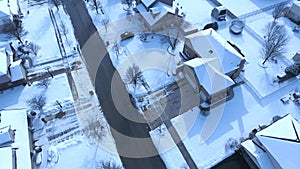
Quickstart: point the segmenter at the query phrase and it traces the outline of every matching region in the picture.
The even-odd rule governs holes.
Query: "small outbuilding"
[[[295,1],[287,13],[287,15],[286,16],[291,20],[299,25],[300,23],[300,3],[298,0],[296,3]]]
[[[227,11],[227,9],[223,6],[219,6],[214,8],[213,9],[211,13],[211,16],[216,19],[216,20],[221,21],[226,19]]]
[[[292,59],[294,59],[292,60],[296,63],[300,63],[300,51],[296,53],[295,54]]]

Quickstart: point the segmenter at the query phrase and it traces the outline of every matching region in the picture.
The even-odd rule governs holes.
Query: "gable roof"
[[[225,74],[237,69],[238,68],[240,63],[244,58],[224,39],[214,30],[210,28],[210,29],[205,30],[197,32],[193,34],[186,36],[186,42],[190,44],[192,48],[200,57],[205,58],[216,58],[215,63],[213,64],[219,65],[218,71],[226,73]]]
[[[146,6],[144,7],[148,8],[156,2],[158,0],[141,0],[141,2]]]
[[[296,14],[300,15],[300,2],[299,1],[295,1],[297,2],[294,2],[290,9],[290,11],[294,12]]]
[[[154,25],[167,14],[168,14],[168,10],[165,8],[161,2],[156,3],[153,7],[155,9],[160,12],[153,15],[153,14],[150,13],[152,12],[148,12],[146,8],[141,4],[137,5],[137,9],[149,25],[149,26],[153,26]]]
[[[9,17],[11,16],[6,13],[0,10],[0,18],[4,18]]]
[[[205,90],[211,95],[218,92],[223,90],[226,89],[234,84],[235,84],[234,81],[227,76],[222,73],[211,64],[212,63],[217,59],[213,58],[195,58],[193,59],[188,61],[184,63],[184,64],[189,66],[193,68],[198,80],[199,84],[204,87]]]
[[[271,157],[277,161],[281,168],[298,169],[300,165],[299,157],[300,149],[300,139],[299,141],[300,133],[300,124],[289,114],[283,118],[274,123],[265,129],[257,133],[256,136],[259,141],[266,150]]]
[[[1,47],[0,48],[0,77],[1,75],[5,75],[7,74],[8,62],[9,62],[7,57],[5,53],[5,46]]]

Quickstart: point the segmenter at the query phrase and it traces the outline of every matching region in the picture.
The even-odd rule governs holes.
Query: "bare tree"
[[[29,106],[31,110],[40,110],[38,111],[43,112],[43,108],[46,104],[46,98],[44,94],[42,93],[37,95],[36,95],[26,101],[27,105]]]
[[[95,142],[101,142],[106,133],[105,132],[105,127],[103,122],[102,119],[98,118],[90,118],[88,121],[88,123],[84,129],[86,136],[90,139]]]
[[[37,83],[37,87],[43,88],[46,89],[48,88],[51,82],[51,79],[49,78],[45,78],[43,79]]]
[[[119,165],[112,161],[102,161],[98,163],[96,167],[96,169],[123,169],[123,167]]]
[[[269,23],[268,23],[266,27],[266,34],[264,37],[264,41],[265,43],[261,51],[262,54],[264,58],[264,61],[262,62],[263,66],[266,62],[268,60],[281,55],[285,52],[285,48],[290,38],[286,29],[284,25],[277,23],[279,22],[274,21]]]
[[[176,37],[172,37],[170,34],[170,32],[167,33],[167,40],[169,44],[170,45],[172,50],[175,50],[176,46],[179,41],[179,37],[180,33],[179,31],[176,31]]]
[[[23,37],[27,34],[29,33],[24,29],[24,28],[22,24],[21,24],[18,26],[17,26],[13,23],[8,23],[10,24],[6,24],[4,27],[3,31],[7,34],[12,37],[15,37],[17,39],[23,44],[22,37]]]
[[[131,10],[129,9],[133,6],[132,5],[133,0],[122,0],[121,3],[125,5],[127,5],[127,9],[124,10]]]
[[[97,116],[94,118],[90,118],[87,120],[87,124],[84,128],[85,135],[91,140],[96,143],[97,143],[101,142],[103,138],[106,134],[105,129],[105,125],[102,119]],[[96,150],[95,150],[93,159],[92,164],[93,165],[97,164],[96,158],[98,149],[98,147],[100,146],[96,145]],[[91,167],[94,168],[96,167]]]
[[[134,85],[134,89],[136,89],[136,86],[139,84],[142,77],[141,76],[140,69],[138,65],[134,64],[128,68],[125,75],[125,82],[129,84],[133,84]]]
[[[58,11],[59,9],[59,5],[61,4],[61,0],[49,0],[49,3],[53,4],[57,9]]]
[[[69,30],[66,24],[66,23],[61,20],[60,24],[59,25],[59,30],[60,34],[64,36],[67,43],[69,47],[70,49],[71,47],[71,42],[69,40],[67,34],[68,36]]]
[[[110,18],[106,15],[105,14],[101,20],[101,24],[105,27],[106,33],[108,29],[108,25],[110,21]]]
[[[272,13],[272,15],[274,19],[275,20],[276,20],[281,17],[285,15],[284,14],[285,5],[280,5],[276,7],[275,8]]]
[[[30,42],[27,46],[27,47],[31,52],[32,53],[36,56],[38,53],[38,52],[41,48],[39,45],[35,44],[32,42]]]
[[[93,8],[97,11],[95,12],[99,13],[99,8],[101,10],[102,14],[104,14],[102,4],[103,3],[99,0],[93,0]]]

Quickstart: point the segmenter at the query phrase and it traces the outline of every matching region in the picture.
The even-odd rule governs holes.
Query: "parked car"
[[[134,33],[127,31],[125,32],[120,35],[122,41],[123,40],[124,40],[134,37]]]

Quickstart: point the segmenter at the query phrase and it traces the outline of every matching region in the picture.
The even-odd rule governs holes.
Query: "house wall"
[[[184,45],[183,52],[189,59],[190,60],[195,58],[200,57],[190,46],[191,46],[190,42],[187,40],[186,40]]]

